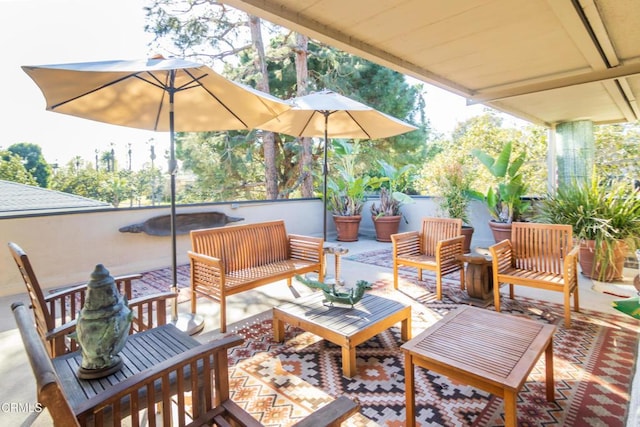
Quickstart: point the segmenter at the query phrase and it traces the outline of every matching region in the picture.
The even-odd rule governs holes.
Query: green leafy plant
[[[378,204],[374,203],[371,206],[371,212],[376,219],[382,216],[397,216],[402,215],[401,208],[404,205],[415,202],[412,198],[401,190],[400,185],[401,182],[407,182],[406,178],[414,169],[413,165],[405,165],[399,169],[383,160],[377,160],[381,168],[381,176],[371,178],[368,185],[374,190],[380,190],[380,201]]]
[[[513,159],[511,159],[513,143],[508,141],[496,158],[479,149],[473,149],[472,153],[486,168],[494,178],[495,185],[490,186],[486,194],[475,191],[471,193],[477,199],[484,200],[494,220],[505,223],[509,223],[520,220],[523,214],[530,208],[530,204],[521,198],[526,194],[527,187],[520,173],[520,169],[525,161],[527,155],[523,152]]]
[[[443,166],[441,173],[435,177],[440,197],[440,209],[446,213],[451,218],[458,218],[462,220],[464,224],[469,224],[469,207],[472,197],[472,190],[471,186],[473,179],[473,175],[467,172],[464,168],[462,163],[458,161],[454,161]]]
[[[352,144],[344,140],[334,140],[333,146],[338,162],[335,167],[337,174],[329,178],[327,182],[327,206],[334,216],[351,216],[360,215],[364,206],[366,200],[367,190],[371,178],[366,175],[355,177],[355,161],[359,150]]]
[[[623,241],[627,246],[629,251],[634,251],[639,247],[640,239],[640,197],[629,182],[620,182],[609,184],[595,175],[590,181],[577,181],[561,186],[555,193],[547,195],[536,208],[535,220],[547,223],[568,224],[572,225],[574,237],[580,240],[595,240],[596,254],[596,263],[601,266],[598,279],[602,280],[607,268],[613,261],[616,251],[616,241]]]

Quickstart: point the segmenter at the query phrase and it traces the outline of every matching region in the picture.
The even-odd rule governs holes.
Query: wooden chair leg
[[[220,332],[225,334],[227,325],[226,320],[226,299],[223,295],[220,298]]]
[[[565,328],[570,328],[571,326],[571,296],[569,291],[568,290],[564,292],[564,308]]]
[[[442,300],[442,275],[440,271],[436,271],[436,299],[438,300]]]
[[[398,266],[397,261],[394,260],[393,267],[394,285],[394,289],[398,290],[398,280],[399,282],[398,273]]]
[[[500,302],[500,284],[494,278],[494,290],[493,288],[494,294],[494,303],[495,309],[498,313],[499,312],[501,311]]]

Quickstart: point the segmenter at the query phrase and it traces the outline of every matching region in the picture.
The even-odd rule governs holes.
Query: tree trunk
[[[297,90],[297,96],[302,96],[307,94],[309,77],[307,63],[308,37],[302,34],[296,33],[295,61]],[[302,197],[313,197],[313,179],[312,166],[313,162],[311,148],[312,139],[308,137],[304,137],[300,139],[301,147],[300,170],[302,181],[301,189]]]
[[[273,132],[263,132],[263,147],[265,166],[265,176],[266,196],[267,200],[272,200],[278,198],[278,185],[277,178],[276,157],[275,140]],[[269,83],[265,53],[261,30],[261,23],[259,18],[255,16],[249,15],[249,24],[251,31],[252,44],[256,52],[255,61],[255,67],[259,72],[260,78],[257,82],[258,89],[266,93],[270,93]]]

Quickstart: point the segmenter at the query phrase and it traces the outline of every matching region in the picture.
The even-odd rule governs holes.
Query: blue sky
[[[148,142],[152,138],[158,155],[168,148],[168,134],[124,128],[45,111],[45,101],[37,86],[21,69],[20,65],[33,65],[118,59],[133,59],[147,57],[150,53],[147,46],[150,36],[144,33],[143,0],[0,0],[0,38],[3,42],[3,58],[0,73],[3,89],[0,113],[2,128],[0,135],[0,149],[18,142],[27,142],[39,144],[47,161],[65,163],[78,154],[86,159],[94,159],[95,150],[109,150],[112,143],[122,165],[125,160],[129,142],[132,147],[134,168],[148,160]],[[458,122],[481,112],[482,106],[466,107],[464,99],[432,86],[427,86],[427,114],[434,130],[448,134]]]

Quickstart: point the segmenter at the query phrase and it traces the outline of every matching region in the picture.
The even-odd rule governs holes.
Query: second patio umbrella
[[[323,236],[326,241],[327,181],[328,166],[327,147],[329,138],[372,139],[386,138],[408,132],[418,128],[379,111],[371,107],[329,90],[324,90],[303,96],[291,99],[292,108],[282,113],[257,127],[264,130],[291,135],[297,137],[324,137],[323,186],[324,211],[323,216]]]
[[[274,97],[230,81],[204,65],[184,60],[156,57],[146,60],[93,62],[32,66],[22,66],[23,70],[36,82],[46,99],[47,110],[112,124],[135,128],[158,131],[168,131],[170,135],[171,215],[172,259],[172,286],[177,288],[177,265],[175,219],[175,177],[177,170],[174,141],[176,132],[230,130],[250,129],[289,109],[289,105]]]

